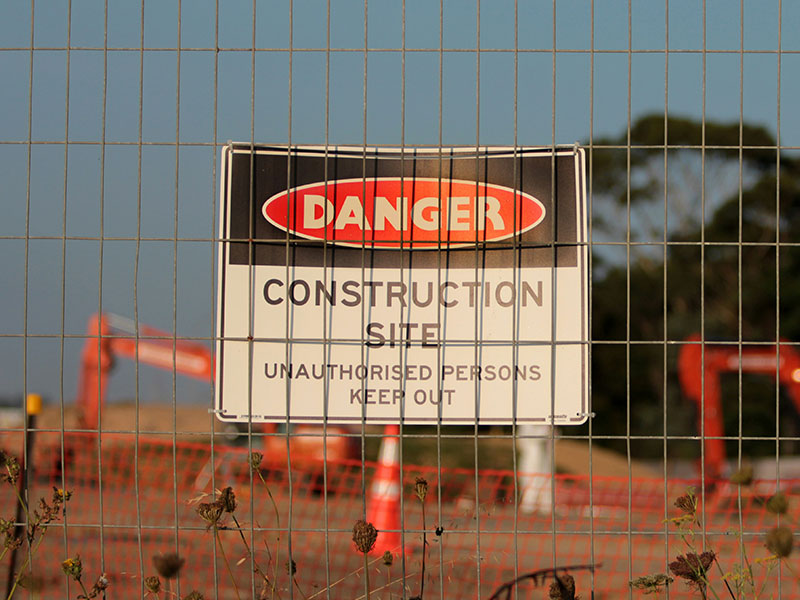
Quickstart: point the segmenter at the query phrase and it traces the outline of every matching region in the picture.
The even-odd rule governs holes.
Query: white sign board
[[[221,420],[265,422],[396,423],[492,424],[527,423],[581,424],[588,413],[588,286],[584,154],[581,149],[475,149],[397,150],[353,148],[263,147],[232,144],[222,151],[216,381],[216,413]]]

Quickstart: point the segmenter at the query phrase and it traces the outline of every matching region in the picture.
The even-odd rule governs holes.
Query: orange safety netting
[[[51,497],[53,485],[73,491],[65,519],[51,528],[33,559],[36,582],[46,597],[75,597],[81,590],[61,574],[61,560],[80,554],[87,588],[103,570],[108,574],[115,598],[142,598],[143,577],[155,574],[151,556],[176,550],[187,560],[178,582],[172,582],[172,591],[200,590],[208,598],[235,598],[234,579],[242,598],[258,597],[264,580],[252,571],[255,565],[276,585],[275,598],[328,598],[359,598],[365,593],[364,561],[351,542],[353,523],[364,517],[377,464],[356,461],[311,465],[291,469],[265,469],[251,478],[247,449],[216,445],[213,457],[209,445],[123,435],[103,436],[100,454],[94,438],[68,436],[64,448],[40,433],[30,484],[32,502]],[[424,477],[429,484],[425,507],[426,556],[424,598],[489,598],[498,587],[515,577],[541,568],[596,563],[596,572],[573,571],[579,594],[609,599],[627,597],[631,578],[667,571],[667,563],[688,550],[675,525],[666,521],[680,513],[672,503],[692,483],[686,481],[557,475],[553,480],[555,510],[525,511],[515,498],[524,497],[522,485],[539,485],[545,476],[520,477],[515,485],[514,472],[500,470],[443,469],[405,464],[397,526],[402,540],[390,567],[378,556],[370,556],[370,598],[402,598],[404,580],[407,598],[420,593],[423,526],[421,504],[414,492],[415,478]],[[794,574],[783,565],[759,562],[770,554],[764,546],[764,533],[778,523],[777,516],[766,511],[764,500],[776,490],[774,480],[741,488],[741,520],[738,508],[740,487],[722,483],[707,492],[701,510],[704,527],[696,527],[691,543],[716,550],[722,570],[730,573],[745,551],[759,583],[766,582],[766,593],[785,598],[800,598]],[[212,501],[212,485],[217,489],[232,485],[238,502],[235,513],[242,535],[230,514],[223,515],[217,536],[197,514],[198,503]],[[14,497],[9,484],[0,485],[4,519],[13,516]],[[532,592],[530,582],[521,585],[520,597],[547,598],[547,586]],[[690,597],[691,592],[682,580],[671,585],[670,598]],[[8,571],[8,555],[0,566],[0,582],[4,587]],[[297,568],[293,582],[286,569],[290,554]],[[721,573],[714,568],[709,577],[722,590]],[[782,481],[781,488],[789,494],[800,482]],[[25,559],[24,546],[17,559],[18,568]]]

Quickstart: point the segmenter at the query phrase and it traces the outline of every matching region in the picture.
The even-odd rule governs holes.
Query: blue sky
[[[51,402],[74,399],[81,340],[68,338],[61,357],[62,309],[65,335],[83,334],[88,316],[99,309],[132,317],[135,295],[141,322],[192,337],[212,336],[216,215],[218,146],[228,141],[323,144],[438,145],[476,145],[573,143],[623,133],[629,118],[653,112],[700,118],[704,102],[706,118],[721,121],[744,119],[779,133],[784,146],[800,146],[800,36],[800,3],[774,0],[746,0],[743,5],[731,0],[706,0],[704,55],[703,3],[698,0],[518,0],[516,7],[512,0],[444,0],[368,0],[366,50],[364,0],[330,0],[330,53],[327,49],[327,0],[231,1],[192,0],[179,7],[176,0],[145,0],[142,50],[141,4],[127,0],[108,0],[106,53],[103,0],[73,1],[70,21],[66,1],[37,0],[31,28],[31,3],[17,0],[0,3],[0,176],[4,217],[0,221],[0,307],[0,396],[39,391]],[[172,374],[140,368],[140,400],[172,400]],[[133,366],[121,363],[111,381],[110,400],[134,395]],[[177,378],[177,402],[211,402],[210,387]],[[22,354],[27,304],[27,333],[46,336],[27,340],[27,386]],[[29,100],[32,31],[34,43],[32,88]],[[138,235],[139,279],[133,280]]]

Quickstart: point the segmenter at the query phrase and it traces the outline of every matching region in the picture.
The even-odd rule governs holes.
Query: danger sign
[[[277,227],[293,235],[351,247],[422,249],[438,249],[442,240],[450,248],[474,245],[478,241],[497,241],[518,236],[540,223],[544,216],[544,207],[536,198],[512,189],[470,181],[448,180],[443,191],[439,179],[414,178],[412,186],[401,178],[381,177],[370,181],[368,186],[360,179],[316,183],[276,194],[264,203],[262,211],[264,218]],[[337,206],[330,198],[344,198]],[[515,221],[515,211],[524,221]]]
[[[460,149],[410,150],[261,147],[233,144],[223,150],[221,180],[216,411],[220,419],[233,421],[367,423],[480,423],[547,422],[578,425],[586,420],[588,407],[587,262],[584,157],[582,149]]]

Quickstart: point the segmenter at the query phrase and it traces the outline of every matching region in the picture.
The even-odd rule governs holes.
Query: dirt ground
[[[57,468],[45,468],[54,461],[41,461],[33,496],[48,496],[54,484],[71,489],[68,529],[49,536],[40,554],[43,574],[52,578],[40,581],[47,599],[64,583],[57,566],[64,557],[80,552],[89,577],[107,571],[119,600],[142,598],[140,572],[147,573],[150,557],[177,547],[190,566],[182,577],[182,586],[215,592],[223,600],[237,597],[231,579],[249,586],[250,574],[246,552],[236,531],[225,531],[218,545],[197,515],[194,502],[203,500],[214,486],[210,474],[216,475],[217,486],[230,485],[237,489],[238,515],[244,527],[254,526],[253,539],[259,541],[259,559],[272,570],[288,556],[290,544],[301,583],[309,597],[338,581],[335,597],[356,598],[363,594],[362,557],[352,550],[352,524],[364,511],[363,490],[369,490],[377,472],[374,466],[351,462],[333,463],[327,469],[327,493],[322,493],[320,474],[293,463],[291,478],[285,469],[263,469],[268,496],[257,480],[251,481],[246,449],[221,444],[213,457],[206,443],[173,445],[172,440],[207,441],[217,425],[207,410],[198,407],[142,406],[115,404],[104,410],[103,431],[125,433],[137,430],[143,435],[134,449],[131,435],[120,437],[121,443],[104,442],[102,460],[91,452],[67,454]],[[686,488],[682,482],[664,482],[660,473],[634,461],[629,464],[628,458],[592,445],[591,468],[596,477],[590,490],[585,477],[557,476],[554,512],[516,511],[514,474],[499,463],[511,454],[511,440],[497,435],[479,438],[479,470],[441,467],[418,452],[406,462],[404,502],[391,513],[403,517],[378,529],[403,531],[408,547],[390,575],[380,563],[373,569],[372,598],[400,597],[402,581],[377,591],[387,581],[405,577],[410,583],[405,595],[416,593],[421,573],[421,509],[412,492],[416,475],[423,475],[431,484],[427,530],[440,525],[444,535],[429,535],[426,598],[486,596],[517,574],[551,565],[556,552],[560,564],[602,563],[594,579],[588,572],[575,573],[581,591],[601,600],[624,597],[630,577],[662,570],[667,559],[686,550],[678,538],[665,534],[664,517],[672,499]],[[706,506],[709,535],[728,569],[737,555],[738,541],[728,533],[735,524],[730,507],[735,495]],[[581,475],[589,472],[589,444],[581,441],[557,439],[556,462],[560,471]],[[747,501],[746,529],[753,556],[763,557],[764,502]],[[49,406],[38,421],[44,436],[59,436],[62,425],[60,410]],[[462,455],[475,455],[472,438],[442,438],[448,449],[464,446]],[[67,410],[63,425],[67,430],[78,425],[74,412]],[[292,581],[282,575],[279,581],[282,597],[288,597]],[[232,564],[232,578],[219,551],[223,542]],[[690,598],[684,586],[678,586],[669,597]],[[0,486],[0,501],[10,502],[9,488]],[[377,445],[381,427],[368,429]],[[411,437],[404,441],[410,449],[420,439]],[[420,441],[436,446],[435,436]],[[788,589],[783,598],[799,598]],[[540,597],[545,591],[539,588],[530,597]]]
[[[166,404],[139,404],[138,412],[135,403],[116,403],[105,406],[102,415],[102,430],[107,433],[127,433],[138,430],[142,435],[167,435],[171,437],[174,430],[179,441],[209,442],[212,433],[218,436],[218,441],[230,440],[236,433],[231,425],[221,423],[210,414],[207,407],[180,405],[174,407]],[[555,446],[556,467],[558,472],[577,475],[588,474],[590,470],[590,449],[588,441],[556,439]],[[598,476],[619,476],[628,474],[628,461],[625,456],[593,444],[591,450],[591,472]],[[480,440],[481,468],[510,468],[511,440],[494,438]],[[59,406],[44,406],[36,427],[56,432],[61,429],[61,412]],[[635,478],[662,478],[662,473],[643,462],[632,460],[630,464],[631,476]],[[459,440],[451,440],[442,459],[444,466],[463,466],[452,455],[454,448],[464,444]],[[64,429],[70,429],[78,427],[77,415],[73,406],[67,406],[64,412]],[[374,438],[367,445],[367,460],[376,459],[378,439]],[[415,458],[421,458],[427,464],[435,464],[436,456],[426,457],[427,449],[421,449],[414,452]],[[376,435],[382,430],[378,427],[369,427],[368,431]],[[415,442],[405,441],[407,445]]]
[[[172,406],[164,404],[140,404],[138,408],[138,427],[137,423],[137,408],[134,403],[109,404],[102,409],[102,431],[107,432],[130,432],[138,429],[142,433],[171,433],[175,431],[181,439],[192,439],[197,440],[210,437],[212,431],[218,434],[224,432],[224,425],[212,416],[207,409],[195,406]],[[37,428],[58,430],[61,426],[61,412],[59,406],[48,405],[43,408],[37,424]],[[64,429],[70,429],[78,427],[78,417],[74,406],[66,406],[64,413]]]
[[[334,598],[361,598],[365,585],[362,575],[363,558],[352,549],[352,526],[364,514],[363,489],[371,490],[378,470],[355,463],[330,464],[327,471],[328,493],[323,493],[318,472],[296,468],[289,479],[286,470],[266,469],[252,482],[245,449],[221,445],[214,460],[205,444],[174,445],[169,438],[142,437],[139,444],[105,444],[102,462],[90,452],[67,455],[67,469],[38,471],[31,496],[50,497],[54,485],[63,485],[72,492],[66,530],[54,530],[39,551],[36,567],[42,594],[30,598],[74,598],[78,591],[56,595],[65,584],[58,565],[66,557],[80,553],[88,581],[105,571],[113,585],[113,597],[120,600],[142,598],[141,577],[150,573],[150,557],[176,549],[188,562],[181,576],[182,595],[193,587],[221,600],[241,597],[232,584],[250,590],[251,573],[243,538],[234,530],[222,530],[218,543],[195,510],[211,491],[210,473],[216,473],[217,489],[230,484],[236,491],[238,519],[252,543],[257,543],[257,559],[277,579],[281,598],[287,598],[292,585],[283,566],[290,551],[299,571],[297,578],[307,598],[335,584]],[[585,477],[556,477],[554,512],[515,510],[513,473],[503,470],[479,470],[439,469],[432,463],[407,468],[400,497],[390,501],[394,522],[372,507],[369,514],[383,532],[403,531],[406,552],[398,552],[390,574],[380,561],[372,566],[372,599],[400,598],[404,579],[407,597],[417,593],[421,579],[422,529],[429,531],[425,593],[426,599],[487,597],[503,583],[522,573],[551,566],[556,555],[559,565],[599,564],[595,578],[585,571],[575,571],[579,591],[599,600],[627,597],[630,577],[662,571],[667,559],[687,550],[678,537],[665,534],[664,515],[683,484],[677,481],[665,489],[661,480],[634,480],[632,487],[626,474],[595,480],[591,496]],[[728,533],[738,524],[729,506],[735,495],[705,508],[708,537],[729,570],[739,551],[738,538]],[[753,498],[744,500],[750,557],[763,558],[764,505]],[[423,526],[421,505],[413,490],[418,475],[430,482],[427,525]],[[693,598],[683,584],[671,591],[670,598]],[[0,486],[0,505],[12,502],[10,486]],[[520,597],[542,598],[546,589],[521,591]],[[800,598],[793,589],[785,588],[782,598]],[[7,570],[0,568],[0,587]]]

